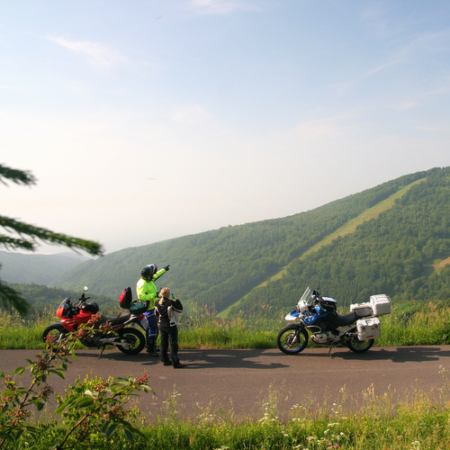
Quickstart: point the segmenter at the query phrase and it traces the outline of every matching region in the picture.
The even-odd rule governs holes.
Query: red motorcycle
[[[125,315],[120,314],[116,317],[108,318],[100,314],[100,319],[96,321],[88,335],[79,340],[85,347],[102,349],[99,358],[107,346],[115,346],[122,352],[129,355],[139,354],[145,346],[145,337],[148,325],[144,312],[148,310],[149,302],[133,302],[131,288],[127,287],[123,292],[120,299],[120,306],[130,312]],[[85,324],[91,321],[94,315],[99,314],[99,308],[96,303],[86,301],[91,298],[86,296],[87,286],[76,305],[73,304],[70,297],[65,298],[57,309],[56,315],[60,318],[60,322],[49,325],[43,332],[43,341],[47,342],[48,335],[54,336],[54,345],[58,345],[61,340],[69,333],[76,332],[81,324]],[[107,324],[107,331],[103,332],[99,330],[99,325]],[[144,330],[144,334],[132,326],[136,324]]]

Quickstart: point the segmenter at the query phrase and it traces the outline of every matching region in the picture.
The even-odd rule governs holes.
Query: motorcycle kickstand
[[[100,355],[99,353],[98,359],[100,359],[102,355],[104,350],[106,347],[106,345],[102,345]]]
[[[328,354],[331,359],[334,359],[334,357],[335,356],[331,355],[331,352],[333,348],[333,346],[330,346],[329,353]]]

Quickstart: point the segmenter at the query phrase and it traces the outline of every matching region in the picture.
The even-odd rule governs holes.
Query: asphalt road
[[[334,349],[330,358],[327,349],[307,349],[299,355],[286,355],[275,349],[261,350],[180,350],[180,357],[186,368],[174,369],[170,366],[163,366],[159,359],[150,357],[144,352],[135,356],[127,356],[116,350],[105,351],[102,357],[98,359],[99,351],[77,350],[77,360],[70,364],[65,381],[54,375],[48,381],[59,394],[79,376],[83,379],[86,374],[103,377],[114,376],[141,376],[145,370],[150,375],[149,384],[157,395],[146,394],[137,400],[139,407],[147,416],[149,420],[156,420],[158,415],[166,416],[168,400],[171,396],[177,402],[174,408],[183,419],[189,417],[193,419],[206,414],[233,415],[238,418],[261,418],[264,412],[263,405],[270,393],[277,397],[279,415],[285,418],[293,405],[301,405],[313,409],[323,405],[342,404],[342,391],[344,387],[348,400],[346,404],[348,408],[360,408],[372,387],[376,396],[387,394],[396,402],[405,400],[416,390],[437,393],[450,376],[444,377],[442,371],[450,373],[450,346],[421,346],[423,347],[373,348],[365,354],[356,354],[344,348]],[[2,350],[0,354],[0,371],[10,373],[18,366],[27,365],[26,359],[33,359],[39,352],[35,350]],[[21,382],[26,385],[27,380],[25,375]]]

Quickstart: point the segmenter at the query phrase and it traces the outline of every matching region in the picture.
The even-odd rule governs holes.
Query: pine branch
[[[28,241],[24,239],[19,239],[0,234],[0,245],[4,246],[7,250],[11,250],[24,249],[30,251],[34,251],[35,249],[35,243],[31,241]]]
[[[40,240],[44,242],[63,245],[70,248],[74,248],[83,250],[93,255],[102,255],[102,248],[100,244],[93,241],[90,241],[73,237],[63,234],[53,232],[47,229],[30,225],[4,216],[0,216],[0,226],[10,232],[14,232],[21,236],[26,235]],[[35,250],[35,242],[22,239],[16,239],[0,236],[0,244],[17,248],[25,248],[29,250]]]
[[[0,281],[0,307],[7,309],[12,308],[16,309],[19,314],[23,316],[26,315],[29,310],[30,306],[26,300],[16,291]]]
[[[10,180],[13,182],[20,185],[32,185],[36,184],[36,178],[29,171],[25,171],[14,169],[8,167],[3,164],[0,164],[0,182],[5,185],[8,184],[3,180],[6,179]]]
[[[73,237],[63,234],[53,232],[47,229],[27,224],[4,216],[0,216],[0,226],[13,236],[6,234],[0,234],[0,247],[13,250],[22,249],[32,251],[36,251],[36,239],[45,243],[58,244],[73,249],[78,249],[83,250],[92,255],[102,255],[102,246],[96,242]],[[29,309],[27,301],[17,292],[0,281],[0,308],[15,308],[21,315],[25,315]],[[10,180],[14,183],[21,185],[32,185],[36,184],[36,178],[28,171],[24,171],[8,167],[0,163],[0,183],[7,185],[6,180]]]

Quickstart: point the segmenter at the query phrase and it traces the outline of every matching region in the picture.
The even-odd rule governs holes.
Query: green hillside
[[[356,228],[369,220],[377,218],[382,212],[386,211],[394,206],[396,200],[402,197],[410,189],[418,183],[424,182],[426,178],[422,178],[400,189],[389,197],[364,211],[356,217],[350,220],[340,228],[327,236],[322,240],[304,252],[298,259],[302,260],[306,259],[309,255],[316,252],[321,248],[331,243],[338,238],[342,238],[356,231]],[[236,312],[237,309],[244,306],[246,299],[258,289],[267,287],[269,282],[274,282],[282,278],[288,274],[288,267],[297,261],[295,259],[290,262],[288,266],[283,268],[278,273],[255,288],[248,294],[233,305],[222,311],[219,315],[224,318],[226,318]]]
[[[423,182],[414,185],[395,201],[393,205],[371,220],[363,222],[351,233],[343,237],[338,237],[327,245],[321,246],[314,252],[292,261],[281,278],[272,280],[262,287],[255,289],[239,302],[239,308],[249,313],[256,312],[260,304],[269,304],[275,309],[287,306],[286,298],[297,299],[304,286],[309,285],[319,288],[322,293],[337,298],[341,305],[368,301],[370,294],[387,293],[394,300],[410,301],[443,300],[450,298],[450,224],[450,169],[429,171]],[[239,310],[235,304],[226,312],[231,316]]]
[[[171,270],[158,281],[158,286],[169,285],[184,301],[187,307],[195,303],[214,304],[218,312],[227,310],[227,315],[235,315],[239,309],[251,312],[258,311],[261,305],[272,305],[272,311],[292,306],[307,284],[320,288],[324,294],[336,297],[344,305],[368,300],[370,294],[385,293],[394,298],[422,300],[436,298],[445,299],[449,297],[448,266],[437,269],[433,267],[450,256],[449,235],[450,167],[408,175],[310,211],[284,218],[226,227],[216,230],[135,248],[129,248],[79,265],[62,276],[54,285],[77,291],[84,285],[89,285],[92,294],[116,298],[126,285],[134,287],[144,264],[155,263],[160,267],[171,263]]]

